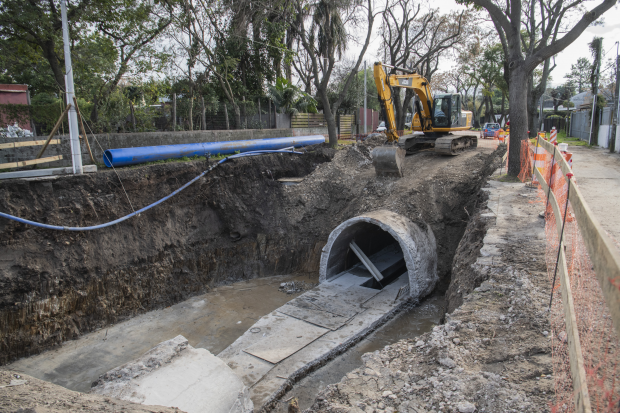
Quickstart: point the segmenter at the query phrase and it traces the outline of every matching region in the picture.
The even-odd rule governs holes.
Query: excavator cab
[[[461,110],[461,94],[437,94],[434,98],[434,105],[435,111],[434,116],[435,120],[434,125],[437,128],[453,128],[463,126],[465,126],[465,119],[462,119]]]

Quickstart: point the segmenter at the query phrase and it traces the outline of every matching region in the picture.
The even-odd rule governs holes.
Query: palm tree
[[[312,113],[316,113],[316,102],[314,98],[301,90],[286,79],[281,77],[276,80],[276,85],[268,85],[268,95],[274,102],[280,113],[285,113],[290,115],[294,115],[301,111],[308,111]]]
[[[347,41],[346,32],[345,28],[340,16],[339,9],[342,5],[338,0],[320,0],[315,7],[313,18],[313,25],[317,28],[318,48],[318,54],[324,58],[336,53],[340,59],[345,49]],[[313,29],[310,33],[314,33]]]

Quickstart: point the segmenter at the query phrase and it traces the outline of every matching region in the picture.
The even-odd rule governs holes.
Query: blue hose
[[[108,227],[124,221],[130,218],[148,210],[172,197],[183,190],[202,177],[219,165],[231,159],[248,156],[254,156],[269,153],[283,153],[304,154],[301,152],[282,150],[260,150],[232,155],[221,160],[167,196],[139,210],[120,218],[110,222],[98,225],[86,227],[69,227],[50,225],[24,219],[0,212],[0,216],[8,219],[42,228],[65,231],[89,231]]]

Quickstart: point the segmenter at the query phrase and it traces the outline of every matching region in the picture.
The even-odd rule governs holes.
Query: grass
[[[339,138],[338,143],[340,145],[351,145],[356,143],[356,141],[352,139],[350,140],[340,140]]]
[[[558,131],[557,140],[558,143],[566,143],[570,146],[580,146],[585,147],[594,148],[594,146],[589,145],[587,141],[583,141],[578,138],[571,137],[567,137],[565,131],[561,130],[562,131]],[[536,138],[533,138],[529,140],[534,144],[536,143]]]
[[[507,174],[503,174],[501,175],[497,175],[492,177],[491,179],[496,181],[503,182],[507,182],[514,183],[521,182],[518,177],[514,176],[511,176]],[[505,171],[505,166],[504,169]]]

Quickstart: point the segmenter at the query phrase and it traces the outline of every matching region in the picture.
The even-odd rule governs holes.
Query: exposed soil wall
[[[0,221],[0,363],[35,353],[83,333],[141,312],[170,305],[206,290],[211,286],[236,280],[294,272],[317,272],[321,250],[331,230],[343,221],[361,213],[382,208],[402,214],[414,221],[424,220],[431,226],[438,243],[438,271],[447,289],[453,255],[467,222],[467,210],[472,210],[480,187],[491,170],[496,155],[490,150],[469,151],[457,157],[440,157],[429,151],[406,158],[406,178],[376,178],[370,159],[371,143],[334,151],[323,146],[312,149],[304,156],[278,155],[244,158],[224,164],[167,202],[139,216],[107,229],[81,233],[71,233],[39,229],[6,220]],[[106,171],[92,175],[44,180],[19,180],[0,183],[0,210],[28,219],[58,225],[85,226],[109,221],[133,211],[114,172]],[[122,169],[118,172],[134,209],[140,208],[168,194],[208,167],[204,161]],[[283,186],[276,178],[307,176],[300,185]]]
[[[554,389],[548,319],[549,287],[544,256],[545,252],[544,221],[538,217],[540,205],[536,204],[536,194],[521,184],[491,182],[492,192],[486,204],[482,203],[482,210],[473,214],[455,255],[452,279],[447,295],[450,310],[445,323],[414,339],[405,339],[363,356],[364,365],[347,374],[339,383],[327,386],[306,413],[344,411],[358,413],[402,413],[526,412],[536,413],[550,411]]]

